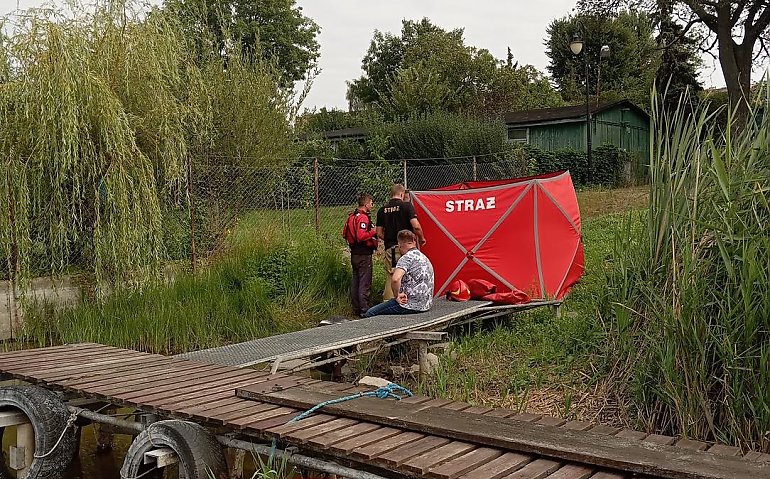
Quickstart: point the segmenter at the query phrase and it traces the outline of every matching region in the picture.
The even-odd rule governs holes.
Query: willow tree
[[[0,191],[0,249],[7,262],[6,274],[16,280],[29,277],[32,249],[45,259],[44,269],[56,274],[75,263],[95,273],[97,284],[120,283],[139,272],[155,273],[164,259],[162,212],[165,207],[185,201],[185,187],[190,164],[224,145],[258,163],[286,155],[289,144],[286,97],[278,89],[270,71],[256,63],[234,69],[225,85],[212,85],[225,71],[221,57],[204,66],[194,60],[191,47],[174,19],[159,11],[142,11],[131,4],[110,2],[86,9],[70,7],[74,15],[38,10],[14,18],[0,47],[0,156],[3,164]],[[232,114],[222,115],[223,102],[230,97],[244,100]],[[260,92],[247,100],[245,88]],[[249,122],[258,114],[264,123]],[[244,63],[233,57],[232,64]]]

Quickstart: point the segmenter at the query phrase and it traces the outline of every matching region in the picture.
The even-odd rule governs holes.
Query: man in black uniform
[[[417,236],[419,247],[423,246],[426,242],[425,238],[414,208],[411,202],[405,202],[404,198],[406,190],[403,184],[394,184],[390,190],[390,200],[378,210],[376,218],[376,232],[378,237],[383,240],[385,249],[384,264],[387,276],[382,300],[387,301],[396,297],[390,286],[393,272],[400,256],[397,237],[399,231],[404,230],[412,231]]]

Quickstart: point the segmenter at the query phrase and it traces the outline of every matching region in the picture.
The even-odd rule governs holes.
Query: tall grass
[[[716,440],[754,448],[770,449],[770,208],[767,203],[770,192],[770,123],[767,116],[754,111],[745,128],[736,132],[731,115],[725,130],[719,130],[706,108],[691,113],[685,108],[667,112],[660,101],[653,110],[655,136],[652,146],[649,213],[640,225],[642,235],[632,235],[628,229],[617,236],[614,258],[615,270],[609,275],[607,312],[614,318],[611,332],[617,347],[615,355],[641,419],[649,428],[706,440]]]
[[[319,241],[284,242],[280,236],[270,234],[271,240],[260,236],[242,240],[208,269],[196,275],[181,274],[168,285],[153,283],[135,291],[121,290],[101,301],[85,300],[73,309],[56,311],[39,307],[26,315],[25,332],[29,339],[41,346],[54,343],[88,341],[155,353],[170,354],[247,340],[305,328],[316,324],[320,318],[346,310],[349,279],[348,266],[343,262],[340,249]]]

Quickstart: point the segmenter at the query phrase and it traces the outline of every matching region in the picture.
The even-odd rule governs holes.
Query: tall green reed
[[[313,326],[326,315],[339,313],[348,309],[349,272],[339,249],[320,241],[286,242],[281,237],[273,237],[273,241],[258,239],[236,245],[209,268],[195,275],[181,273],[168,284],[150,283],[142,288],[117,291],[100,301],[85,299],[73,309],[55,310],[42,306],[30,309],[25,321],[25,336],[40,346],[64,342],[90,341],[143,351],[171,354],[263,337]]]
[[[737,131],[732,114],[723,130],[706,108],[666,110],[661,99],[653,106],[653,128],[649,210],[641,225],[631,224],[618,235],[615,245],[614,270],[608,275],[608,311],[615,320],[609,324],[616,349],[613,353],[622,373],[641,420],[650,428],[707,440],[716,440],[767,450],[770,446],[770,291],[770,137],[770,120],[761,109],[755,109],[745,128]],[[640,225],[642,235],[631,234]]]

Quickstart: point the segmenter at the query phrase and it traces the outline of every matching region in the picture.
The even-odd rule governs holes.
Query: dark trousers
[[[359,315],[365,314],[369,308],[369,299],[372,281],[372,275],[373,267],[371,254],[363,255],[351,254],[352,274],[351,297],[351,303],[353,308],[354,314]]]

